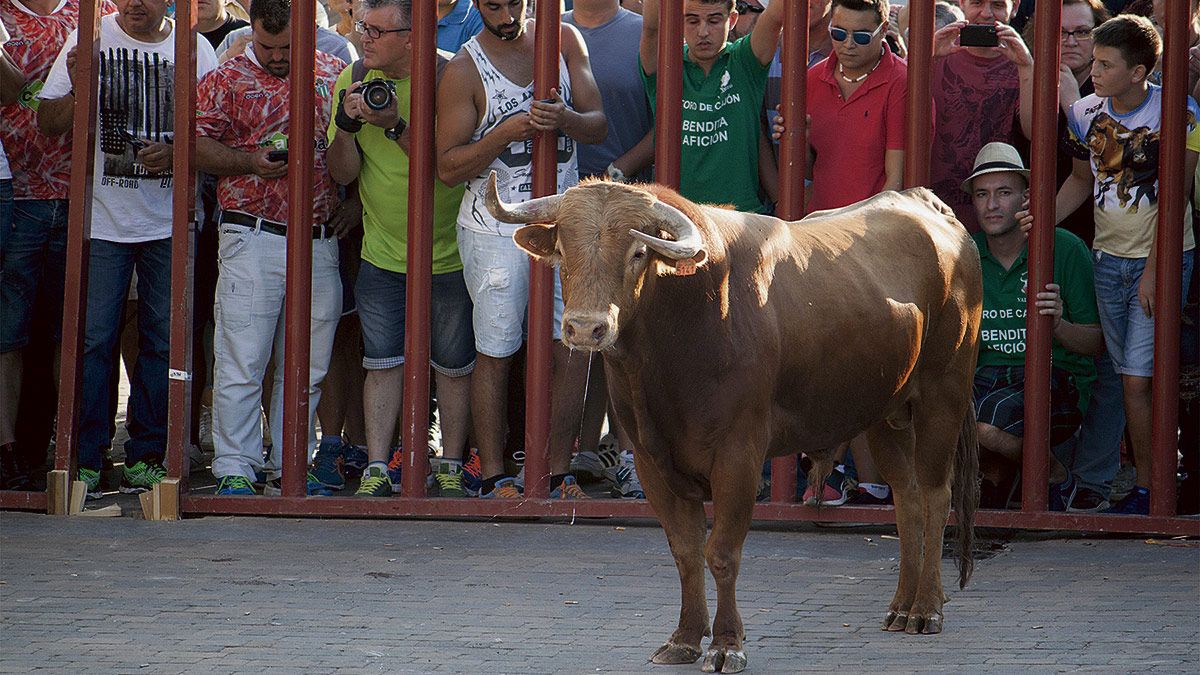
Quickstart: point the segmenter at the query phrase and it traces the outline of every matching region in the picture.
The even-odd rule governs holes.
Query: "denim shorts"
[[[66,258],[68,200],[18,200],[13,203],[11,229],[7,232],[0,254],[0,332],[0,354],[26,347],[35,310],[47,312],[51,325],[52,338],[60,342]],[[39,302],[48,304],[39,307]]]
[[[1146,258],[1124,258],[1098,251],[1093,251],[1095,289],[1100,321],[1107,349],[1117,374],[1152,378],[1154,349],[1154,319],[1145,315],[1138,298],[1138,289],[1146,262]],[[1194,266],[1195,250],[1183,252],[1181,298],[1186,299]]]
[[[363,259],[357,278],[355,293],[364,346],[363,367],[368,370],[383,370],[403,365],[405,359],[406,275],[382,269]],[[430,318],[431,326],[430,358],[432,367],[439,373],[452,377],[467,375],[473,371],[475,360],[474,337],[472,326],[472,305],[461,271],[432,275]]]
[[[511,238],[473,231],[459,226],[458,231],[459,250],[464,266],[464,278],[474,306],[475,345],[478,352],[492,358],[506,358],[519,350],[527,333],[526,320],[529,295],[531,258],[513,242]],[[561,281],[556,267],[554,271],[554,298],[552,336],[554,340],[560,339],[563,305]]]

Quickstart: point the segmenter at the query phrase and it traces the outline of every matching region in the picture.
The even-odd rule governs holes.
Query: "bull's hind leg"
[[[900,543],[900,567],[897,587],[882,624],[882,630],[901,631],[906,629],[909,617],[909,611],[917,594],[923,558],[923,507],[914,466],[915,438],[911,422],[899,430],[884,422],[880,422],[868,430],[868,443],[872,458],[881,476],[892,488],[897,527]]]
[[[681,586],[681,604],[678,626],[671,636],[650,658],[655,664],[682,664],[695,662],[702,654],[701,639],[709,633],[709,617],[705,592],[704,565],[703,551],[706,522],[702,501],[680,498],[672,492],[659,467],[653,462],[635,458],[636,468],[646,495],[665,532],[679,574]]]
[[[762,461],[758,461],[733,462],[720,466],[714,466],[711,480],[714,514],[714,524],[705,549],[706,560],[717,587],[717,610],[713,625],[713,638],[703,664],[704,672],[740,673],[748,662],[742,647],[745,637],[744,626],[736,603],[736,586],[743,546],[751,521]],[[733,457],[752,457],[756,454],[749,452],[742,454],[732,452]]]

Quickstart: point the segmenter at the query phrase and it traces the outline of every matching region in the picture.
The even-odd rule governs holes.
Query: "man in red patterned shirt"
[[[0,435],[0,452],[5,455],[6,466],[14,450],[16,417],[22,388],[23,350],[30,341],[30,329],[39,295],[52,306],[42,308],[50,320],[52,337],[56,341],[60,340],[67,225],[67,207],[72,135],[48,136],[37,128],[38,95],[67,35],[77,28],[79,9],[78,0],[0,0],[0,17],[9,35],[3,49],[20,75],[14,79],[7,71],[3,79],[4,101],[14,101],[0,107],[0,139],[11,164],[13,197],[13,221],[0,250],[0,303]],[[99,8],[103,16],[117,11],[109,0],[103,0]]]
[[[282,359],[288,201],[287,160],[275,154],[288,148],[290,0],[254,0],[251,6],[252,42],[243,53],[225,62],[200,83],[197,107],[197,168],[218,176],[218,199],[222,212],[219,229],[219,274],[215,305],[213,412],[215,458],[212,465],[219,495],[254,495],[253,482],[258,469],[267,473],[266,494],[277,494],[282,463],[283,367],[275,369],[269,424],[273,442],[271,459],[263,465],[261,420],[262,380],[273,350]],[[342,293],[338,269],[338,244],[327,224],[336,198],[335,187],[326,167],[324,130],[329,127],[333,86],[345,63],[319,51],[316,55],[315,121],[313,138],[296,141],[315,143],[311,333],[308,422],[311,453],[316,441],[312,423],[341,311]],[[310,493],[321,490],[310,476]]]

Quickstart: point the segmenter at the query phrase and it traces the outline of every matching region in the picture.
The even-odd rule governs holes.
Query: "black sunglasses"
[[[849,35],[856,44],[865,46],[870,44],[871,41],[878,35],[884,24],[880,24],[874,31],[858,31],[850,32],[842,28],[831,26],[829,32],[832,39],[837,42],[844,42]]]
[[[750,13],[757,14],[765,11],[764,7],[755,5],[751,5],[748,3],[739,1],[735,3],[735,10],[740,14],[745,14]]]

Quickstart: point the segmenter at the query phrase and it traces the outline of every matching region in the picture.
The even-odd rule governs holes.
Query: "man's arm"
[[[750,40],[752,49],[762,65],[769,65],[772,61],[777,50],[783,23],[783,10],[786,3],[781,1],[770,3],[760,16],[752,30]]]
[[[885,152],[885,182],[881,190],[901,190],[903,186],[903,179],[905,151],[900,149],[887,149]]]
[[[618,158],[614,159],[612,164],[630,178],[640,173],[654,162],[654,130],[650,129],[640,141]]]
[[[1021,130],[1026,138],[1031,138],[1032,134],[1033,106],[1033,89],[1034,69],[1032,56],[1024,41],[1014,28],[1006,24],[1001,24],[996,27],[1000,51],[1017,67],[1019,80],[1019,119]]]
[[[773,144],[767,139],[766,134],[760,134],[758,141],[759,148],[758,155],[759,182],[770,203],[779,203],[779,178],[778,163],[774,153]]]
[[[75,97],[72,92],[63,97],[40,101],[37,113],[38,129],[47,136],[55,136],[64,134],[71,130],[73,122],[73,116]]]
[[[254,174],[264,178],[279,178],[287,175],[287,161],[273,162],[266,158],[271,148],[264,148],[252,153],[248,153],[230,148],[214,139],[199,135],[196,139],[196,157],[198,170],[217,176],[241,175]]]
[[[6,105],[17,102],[26,83],[25,75],[2,47],[0,47],[0,105]]]
[[[1140,279],[1138,293],[1139,301],[1146,316],[1151,317],[1153,316],[1156,293],[1156,276],[1155,272],[1157,255],[1157,245],[1152,243],[1149,254]],[[1185,192],[1192,187],[1197,166],[1197,161],[1200,156],[1196,151],[1188,150],[1185,153],[1185,165],[1184,176],[1188,179],[1185,183]],[[1152,241],[1157,242],[1157,219],[1153,226]]]
[[[1074,159],[1071,174],[1060,188],[1056,197],[1056,224],[1060,223],[1092,196],[1094,176],[1090,164],[1087,160]]]
[[[45,98],[39,102],[37,118],[39,130],[50,137],[64,134],[71,130],[73,123],[73,114],[76,98],[74,92],[74,79],[77,49],[74,43],[75,33],[71,33],[47,75],[41,94]]]
[[[447,66],[437,92],[436,141],[438,179],[448,186],[458,185],[481,174],[511,142],[531,139],[535,132],[528,114],[519,113],[510,117],[475,142],[470,140],[479,119],[476,104],[477,89],[482,85],[471,58],[462,51]]]
[[[657,70],[659,19],[659,0],[644,0],[642,13],[643,21],[641,36],[639,46],[639,55],[643,70],[648,76],[656,74]]]
[[[563,24],[561,35],[562,52],[569,72],[572,86],[572,104],[568,107],[561,97],[561,93],[556,91],[554,104],[535,100],[532,104],[530,114],[532,125],[539,131],[560,130],[580,143],[595,144],[602,142],[607,134],[607,120],[604,114],[602,100],[591,69],[587,51],[582,39],[576,28],[568,24]]]
[[[1052,332],[1054,337],[1067,351],[1092,356],[1100,356],[1104,351],[1103,333],[1099,324],[1079,324],[1070,322],[1063,318],[1064,305],[1061,293],[1061,287],[1055,283],[1048,283],[1043,291],[1037,294],[1036,305],[1039,314],[1052,317],[1053,325]]]

